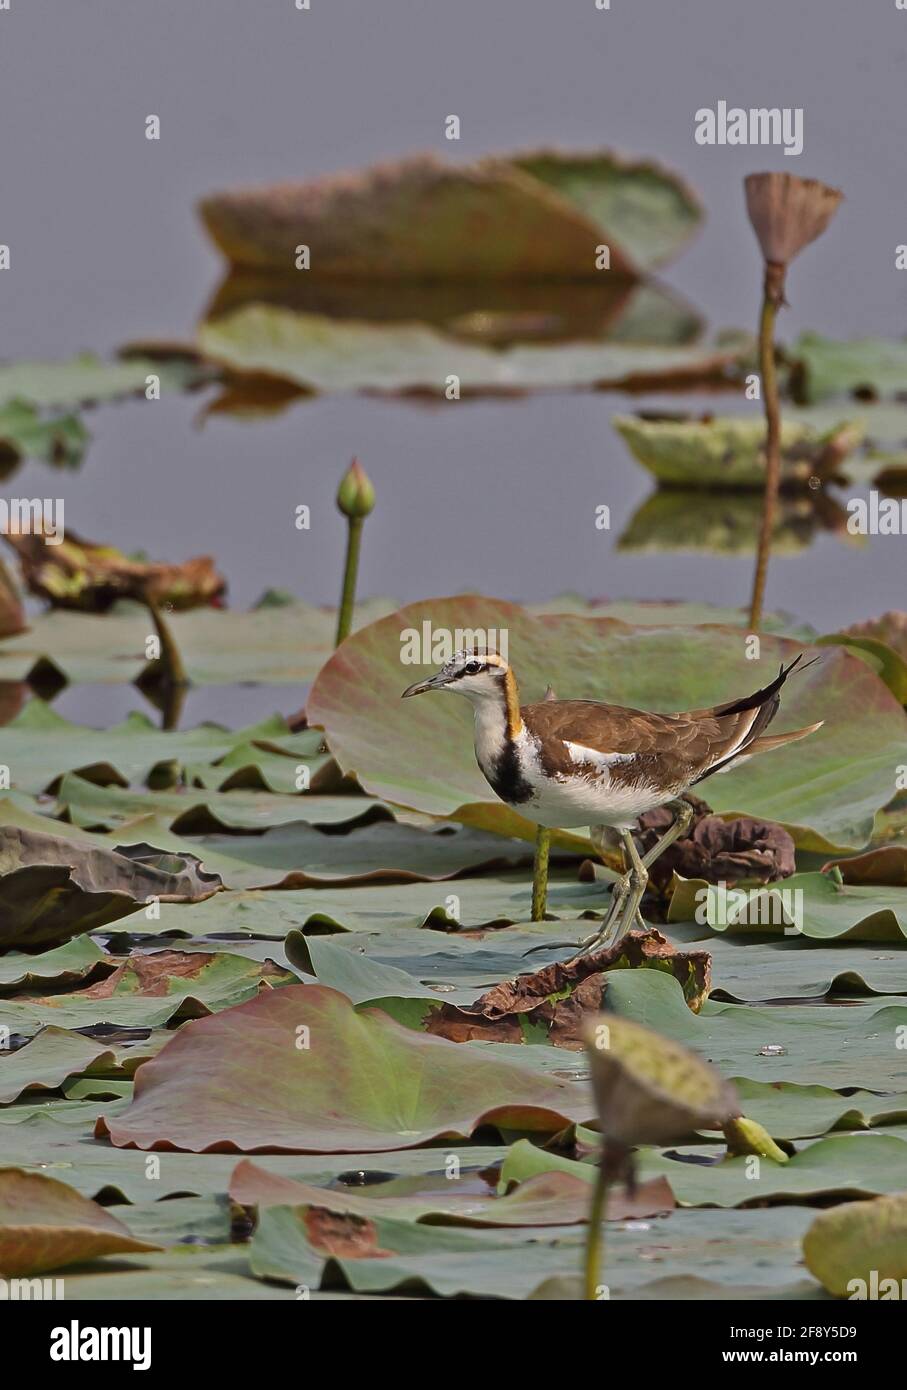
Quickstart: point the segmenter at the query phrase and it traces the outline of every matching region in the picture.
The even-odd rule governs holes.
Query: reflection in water
[[[703,329],[702,320],[688,304],[654,283],[603,275],[595,281],[481,281],[393,282],[353,281],[296,274],[290,277],[234,270],[223,280],[205,310],[204,319],[209,323],[253,305],[267,305],[296,313],[377,324],[422,323],[456,338],[495,346],[534,342],[607,341],[651,345],[682,345],[694,341]]]
[[[625,551],[700,551],[715,554],[751,554],[755,552],[762,502],[758,494],[739,491],[713,491],[665,488],[654,491],[634,513],[618,539],[617,549]],[[807,547],[819,531],[832,531],[851,544],[861,540],[847,531],[848,513],[838,502],[823,492],[780,496],[773,536],[773,553],[792,554]]]

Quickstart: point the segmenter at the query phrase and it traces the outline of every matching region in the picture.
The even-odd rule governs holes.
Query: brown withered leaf
[[[844,883],[864,886],[881,885],[907,887],[907,844],[880,846],[849,858],[834,859],[821,866],[824,873],[835,867],[839,870]]]
[[[668,848],[650,867],[650,884],[664,892],[676,872],[686,878],[701,878],[708,882],[733,884],[741,881],[770,882],[791,876],[795,871],[795,846],[791,835],[779,825],[743,815],[727,821],[712,813],[706,802],[689,794],[684,799],[694,806],[694,817],[687,835]],[[635,838],[643,854],[651,849],[672,824],[674,816],[670,808],[662,807],[640,816]]]
[[[24,580],[29,590],[55,607],[97,613],[105,612],[119,599],[131,599],[182,610],[219,602],[226,590],[226,582],[217,570],[211,556],[194,557],[180,564],[157,563],[131,559],[114,547],[82,539],[69,530],[61,544],[47,545],[42,534],[8,534],[6,539],[19,555]]]
[[[427,1032],[460,1042],[476,1040],[519,1043],[524,1041],[523,1024],[544,1028],[552,1045],[580,1051],[584,1022],[602,1011],[608,971],[613,968],[656,968],[672,975],[681,985],[689,1007],[697,1013],[709,993],[711,982],[711,958],[707,950],[679,951],[654,927],[647,931],[631,931],[613,946],[569,963],[554,962],[540,970],[495,985],[470,1006],[458,1007],[447,1003],[431,1014],[425,1026]]]

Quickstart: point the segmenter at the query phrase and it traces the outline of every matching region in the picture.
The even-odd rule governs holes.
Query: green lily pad
[[[217,876],[202,872],[197,863],[173,854],[163,866],[116,852],[84,833],[61,835],[45,833],[41,826],[58,824],[29,814],[9,801],[0,803],[4,824],[0,831],[0,940],[5,948],[24,947],[31,949],[91,931],[145,908],[151,898],[197,900],[218,891],[221,885]]]
[[[317,1287],[328,1256],[349,1287],[361,1292],[430,1291],[446,1297],[468,1294],[497,1298],[527,1298],[544,1278],[575,1275],[582,1262],[581,1236],[569,1229],[545,1232],[495,1231],[438,1230],[410,1222],[379,1220],[368,1224],[356,1247],[356,1227],[339,1229],[336,1249],[330,1249],[322,1223],[312,1220],[311,1208],[275,1207],[264,1213],[252,1245],[251,1263],[258,1276]],[[645,1296],[645,1287],[671,1275],[681,1278],[693,1267],[701,1277],[738,1289],[753,1286],[760,1297],[801,1278],[800,1240],[813,1215],[808,1208],[789,1207],[782,1212],[677,1211],[659,1220],[649,1233],[619,1225],[609,1228],[607,1277],[611,1298]],[[378,1258],[368,1256],[372,1244],[387,1253]]]
[[[221,952],[183,954],[166,951],[133,954],[108,979],[80,991],[23,1000],[0,997],[0,1025],[19,1035],[33,1035],[52,1022],[62,1028],[77,1029],[107,1024],[133,1028],[159,1028],[177,1017],[196,1017],[237,1004],[256,996],[263,987],[272,988],[289,983],[294,977],[266,961],[261,963]]]
[[[51,984],[58,988],[72,985],[99,971],[106,974],[113,968],[106,953],[88,937],[81,937],[37,955],[6,954],[0,960],[0,990],[23,989],[38,990]]]
[[[607,151],[588,155],[543,150],[516,157],[515,166],[547,185],[614,236],[616,243],[630,253],[636,266],[647,271],[671,259],[696,230],[702,219],[702,209],[693,192],[674,175],[654,162],[624,160]]]
[[[550,683],[562,698],[607,698],[616,704],[667,711],[703,707],[751,690],[798,649],[790,642],[764,635],[758,671],[746,659],[738,630],[707,626],[692,628],[633,628],[610,619],[556,614],[534,617],[515,605],[471,595],[413,604],[351,636],[321,670],[306,704],[310,723],[323,728],[341,769],[357,776],[364,789],[390,802],[492,828],[508,823],[508,832],[534,837],[534,829],[494,800],[474,760],[471,713],[466,703],[440,694],[401,703],[401,689],[429,669],[401,664],[405,635],[429,623],[433,632],[507,633],[509,655],[526,701],[541,699]],[[874,813],[890,799],[892,768],[902,761],[907,717],[890,692],[865,665],[840,648],[829,648],[821,664],[793,679],[785,691],[780,726],[795,728],[823,718],[826,726],[808,739],[711,780],[709,796],[716,811],[749,814],[783,824],[803,849],[833,844],[859,848],[871,837]]]
[[[113,1066],[115,1056],[103,1043],[52,1025],[41,1030],[33,1040],[15,1051],[0,1053],[0,1103],[7,1104],[15,1100],[26,1090],[56,1090],[70,1077],[81,1074],[94,1066]]]
[[[703,880],[688,880],[675,876],[668,921],[689,921],[698,911],[713,930],[739,935],[793,932],[794,924],[786,927],[785,901],[792,909],[798,900],[792,894],[801,894],[802,913],[795,926],[804,937],[815,940],[890,942],[901,943],[907,935],[907,889],[880,885],[864,886],[836,882],[829,874],[801,872],[779,884],[751,890],[744,904],[742,896],[735,901]],[[737,914],[742,920],[725,921]]]
[[[330,611],[302,603],[289,606],[257,608],[248,612],[202,608],[168,616],[168,623],[182,655],[188,679],[195,684],[230,684],[244,680],[265,684],[301,684],[310,681],[333,648],[337,617]],[[56,672],[69,681],[83,683],[122,683],[135,681],[147,665],[144,646],[149,633],[148,613],[141,606],[123,602],[104,615],[50,611],[35,619],[28,632],[0,644],[0,681],[26,679],[35,669]],[[390,601],[377,599],[356,606],[353,628],[392,609]]]
[[[765,424],[761,417],[713,417],[702,420],[650,420],[641,416],[614,416],[611,423],[625,441],[636,459],[663,485],[696,489],[763,489],[765,479]],[[801,421],[783,419],[781,427],[781,484],[805,486],[810,477],[825,472],[830,457],[836,464],[862,441],[858,426],[846,421],[829,430],[819,431]]]
[[[429,927],[429,950],[443,949],[448,932],[498,927],[526,920],[530,914],[529,888],[525,873],[461,878],[447,885],[432,883],[368,884],[346,888],[329,886],[302,890],[236,891],[220,895],[217,902],[192,904],[192,916],[174,904],[162,904],[159,920],[133,919],[125,930],[153,934],[202,935],[213,932],[239,933],[282,941],[288,932],[297,928],[307,935],[349,932],[385,932],[389,927],[407,929],[404,957],[411,941],[417,951],[414,928]],[[572,876],[554,869],[549,882],[549,912],[565,920],[601,914],[608,904],[601,883],[580,883]],[[545,944],[536,937],[524,946]],[[550,938],[550,924],[543,928]]]
[[[321,736],[310,731],[292,735],[284,718],[276,715],[234,733],[214,724],[203,724],[187,731],[162,731],[146,716],[135,711],[119,724],[102,731],[70,723],[41,700],[32,700],[3,731],[4,755],[12,789],[35,793],[54,790],[61,775],[71,771],[98,785],[157,784],[162,778],[171,784],[195,765],[221,764],[237,747],[246,749],[239,763],[244,764],[253,756],[278,757],[286,762],[287,775],[297,776],[297,763],[308,763],[322,746]]]
[[[344,996],[321,986],[296,985],[264,994],[246,1004],[185,1026],[160,1056],[140,1068],[133,1103],[123,1116],[98,1120],[98,1135],[118,1146],[177,1148],[197,1152],[208,1150],[331,1152],[360,1149],[378,1152],[415,1146],[439,1137],[469,1135],[483,1123],[552,1133],[571,1119],[588,1118],[589,1102],[560,1081],[536,1076],[519,1065],[475,1055],[453,1043],[406,1030],[375,1009],[358,1014]]]
[[[4,469],[21,461],[34,459],[62,467],[77,467],[84,455],[90,437],[79,417],[71,413],[44,416],[35,406],[24,400],[14,399],[0,405],[0,466]],[[5,369],[0,367],[0,379]]]
[[[120,1149],[96,1142],[92,1132],[100,1114],[112,1117],[127,1109],[122,1103],[55,1102],[52,1119],[48,1115],[49,1105],[20,1122],[2,1125],[4,1161],[30,1171],[48,1171],[90,1197],[107,1190],[138,1204],[183,1194],[214,1195],[227,1192],[237,1163],[236,1154],[161,1152],[159,1176],[151,1177],[146,1155],[138,1149]],[[501,1161],[506,1150],[503,1145],[474,1145],[458,1142],[453,1149],[449,1146],[399,1150],[389,1154],[355,1153],[306,1155],[269,1155],[255,1162],[266,1167],[270,1174],[321,1186],[335,1181],[341,1173],[361,1171],[406,1176],[427,1175],[442,1183],[449,1154],[454,1153],[465,1174],[483,1170]],[[0,1113],[5,1118],[15,1106]]]
[[[907,342],[874,338],[846,341],[828,339],[817,333],[809,332],[801,335],[789,350],[788,355],[793,364],[795,388],[799,398],[808,404],[830,396],[866,392],[881,396],[892,396],[903,390],[907,374]]]
[[[871,1090],[896,1092],[904,1083],[903,1051],[898,1048],[898,1029],[907,1025],[907,1004],[901,1001],[835,1009],[806,1005],[758,1007],[707,1001],[698,1015],[690,1013],[677,982],[656,971],[614,972],[609,982],[607,1003],[617,1013],[653,1027],[707,1057],[724,1076],[761,1081],[824,1085],[839,1088],[858,1085]],[[520,1049],[531,1065],[545,1065],[544,1048]]]
[[[907,1121],[907,1092],[883,1096],[864,1091],[853,1091],[845,1096],[827,1087],[758,1082],[739,1078],[735,1082],[745,1114],[760,1122],[777,1139],[795,1139],[819,1136],[831,1130],[866,1130],[886,1123],[891,1124]]]
[[[865,1134],[857,1136],[833,1135],[809,1145],[784,1164],[762,1161],[755,1164],[748,1156],[732,1157],[721,1156],[709,1163],[684,1161],[653,1149],[638,1150],[636,1168],[640,1181],[665,1177],[680,1205],[732,1207],[831,1197],[856,1197],[897,1191],[902,1181],[907,1148],[904,1140],[885,1135]],[[595,1165],[564,1159],[522,1141],[511,1149],[501,1171],[501,1182],[523,1182],[546,1172],[569,1173],[591,1186],[595,1177]]]
[[[902,1193],[879,1198],[871,1202],[856,1202],[821,1213],[805,1234],[803,1244],[804,1260],[809,1270],[831,1292],[839,1297],[885,1299],[901,1299],[907,1278],[907,1195]]]
[[[818,998],[828,995],[907,995],[907,946],[899,941],[883,949],[872,943],[858,944],[849,936],[846,954],[838,945],[822,946],[806,934],[766,936],[722,930],[685,923],[674,923],[663,930],[672,942],[683,950],[692,944],[707,949],[712,959],[712,998],[735,1002],[754,1002],[800,998]]]
[[[462,395],[587,388],[637,391],[723,383],[737,363],[734,352],[695,345],[648,346],[600,341],[553,344],[523,344],[498,350],[476,343],[461,341],[420,322],[382,324],[295,311],[281,306],[256,303],[199,326],[197,338],[199,350],[209,360],[232,372],[263,374],[316,392],[431,393],[443,400],[451,373],[457,377]]]
[[[729,1158],[706,1165],[684,1162],[647,1151],[639,1156],[638,1169],[641,1180],[665,1176],[680,1204],[728,1206],[829,1197],[849,1198],[895,1192],[903,1185],[907,1146],[903,1139],[868,1133],[856,1136],[833,1135],[809,1145],[783,1165],[763,1161],[756,1166],[745,1157]]]
[[[50,1177],[6,1168],[0,1170],[0,1272],[4,1276],[30,1276],[111,1253],[152,1250],[158,1248],[152,1243],[135,1237],[112,1214],[64,1184]]]
[[[224,1193],[199,1197],[183,1197],[166,1201],[150,1201],[141,1205],[124,1204],[106,1208],[135,1236],[159,1247],[173,1246],[189,1240],[196,1244],[213,1245],[227,1245],[231,1235],[230,1202]]]
[[[74,774],[65,774],[56,791],[55,815],[65,814],[70,823],[89,829],[116,829],[142,815],[153,814],[166,821],[173,832],[190,836],[240,830],[262,830],[303,821],[309,826],[351,829],[380,820],[393,819],[392,809],[373,798],[347,795],[289,794],[238,789],[224,792],[198,791],[188,786],[169,791],[136,790],[112,785],[100,786]],[[277,758],[256,749],[257,757]],[[296,774],[295,758],[289,766],[295,780]],[[234,756],[228,753],[219,768]]]

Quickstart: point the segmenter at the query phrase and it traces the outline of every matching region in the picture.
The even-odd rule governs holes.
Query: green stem
[[[161,647],[161,653],[157,669],[160,673],[158,679],[160,683],[172,686],[184,686],[189,684],[180,652],[168,623],[153,600],[147,599],[146,605],[151,616]]]
[[[546,915],[550,842],[550,829],[539,826],[536,834],[533,876],[531,915],[531,921],[543,921]]]
[[[336,631],[335,646],[339,646],[349,634],[352,624],[362,531],[364,517],[350,517],[348,521],[348,534],[342,593]]]
[[[764,411],[766,420],[766,472],[761,523],[749,618],[750,631],[757,631],[760,625],[777,504],[780,476],[780,409],[775,359],[774,334],[778,307],[783,302],[784,282],[784,267],[767,265],[759,334],[759,351]]]
[[[602,1229],[603,1222],[606,1217],[609,1181],[606,1155],[603,1151],[598,1167],[588,1219],[584,1273],[584,1298],[589,1301],[597,1301],[604,1244]]]

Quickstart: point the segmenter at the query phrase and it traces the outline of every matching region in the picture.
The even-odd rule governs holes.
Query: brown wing
[[[745,755],[774,717],[780,702],[778,692],[796,661],[781,670],[775,681],[752,695],[708,709],[664,715],[591,701],[547,701],[522,708],[521,714],[529,731],[541,739],[540,757],[548,775],[581,771],[602,772],[592,759],[588,765],[578,764],[562,745],[567,742],[589,748],[596,753],[625,755],[627,762],[610,765],[610,778],[629,783],[651,783],[683,790]]]

